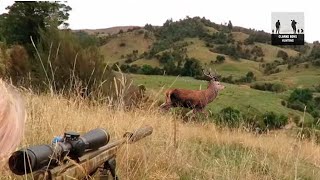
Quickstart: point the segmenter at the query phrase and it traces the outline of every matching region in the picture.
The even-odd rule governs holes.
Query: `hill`
[[[320,83],[320,68],[314,64],[312,55],[315,45],[307,43],[303,46],[271,46],[270,41],[270,34],[261,31],[239,27],[234,27],[230,29],[226,26],[216,24],[204,18],[194,17],[188,17],[178,21],[167,20],[161,27],[155,27],[149,24],[138,29],[132,29],[108,37],[108,41],[99,47],[108,64],[117,63],[124,73],[144,74],[149,76],[133,76],[137,84],[143,84],[151,90],[158,89],[172,83],[175,78],[156,75],[192,76],[197,78],[201,77],[201,68],[209,68],[214,69],[220,74],[222,82],[229,83],[227,92],[221,94],[221,98],[208,107],[214,114],[227,107],[233,107],[245,111],[250,107],[256,107],[260,113],[271,111],[279,112],[287,116],[301,116],[302,112],[283,106],[283,102],[287,101],[292,91],[296,88],[308,88],[313,89]],[[191,89],[198,88],[200,84],[205,86],[202,82],[190,79],[186,84],[182,83],[186,77],[177,78],[175,87]],[[251,89],[258,84],[267,84],[271,86],[284,87],[281,93]],[[307,112],[307,118],[309,122],[314,121],[312,116]],[[252,79],[248,80],[247,75],[253,73]],[[193,64],[190,67],[186,62]]]
[[[121,30],[124,31],[128,31],[130,29],[141,28],[138,26],[118,26],[114,27],[107,28],[95,29],[85,29],[73,30],[74,32],[83,31],[91,35],[95,35],[106,36],[116,34],[120,32]]]

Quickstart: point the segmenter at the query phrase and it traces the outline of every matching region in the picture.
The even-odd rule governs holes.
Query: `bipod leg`
[[[109,171],[111,175],[113,180],[119,180],[116,174],[116,161],[115,157],[113,157],[104,163],[104,167],[103,169],[109,173]]]

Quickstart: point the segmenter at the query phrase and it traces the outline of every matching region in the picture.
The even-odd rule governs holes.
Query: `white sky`
[[[320,40],[320,26],[319,22],[320,12],[320,3],[315,0],[268,0],[264,1],[256,0],[171,0],[113,0],[109,1],[101,0],[69,0],[68,3],[73,9],[70,13],[69,23],[71,29],[92,29],[131,25],[143,26],[147,23],[154,25],[162,25],[168,19],[178,20],[186,17],[187,15],[191,17],[196,16],[205,17],[216,23],[227,22],[231,20],[234,26],[240,26],[248,28],[254,28],[259,30],[263,30],[267,32],[271,32],[271,12],[304,12],[304,16],[305,20],[304,25],[305,38],[308,43],[316,40]],[[13,0],[0,0],[0,13],[3,13],[5,7],[13,3]]]

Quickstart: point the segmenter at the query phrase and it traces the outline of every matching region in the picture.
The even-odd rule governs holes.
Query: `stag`
[[[209,77],[209,81],[207,89],[203,90],[199,90],[177,89],[170,89],[165,92],[165,94],[166,102],[159,106],[163,109],[168,110],[172,107],[182,107],[192,109],[193,113],[199,112],[203,112],[204,113],[208,116],[206,112],[203,111],[207,105],[213,101],[218,95],[219,91],[224,89],[226,87],[220,83],[217,77],[217,73],[213,74],[212,76],[211,72],[207,73],[203,70],[203,74],[208,77]]]

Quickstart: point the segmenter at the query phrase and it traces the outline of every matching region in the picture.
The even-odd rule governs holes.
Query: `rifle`
[[[68,179],[72,178],[77,179],[87,179],[95,174],[99,169],[101,170],[100,179],[106,178],[107,180],[110,175],[117,180],[118,178],[116,174],[116,153],[121,146],[126,143],[130,144],[136,142],[145,137],[152,134],[153,128],[148,126],[137,129],[134,133],[126,132],[121,139],[109,143],[110,137],[106,130],[101,128],[94,129],[90,131],[82,136],[75,132],[66,132],[63,137],[56,138],[52,145],[39,145],[30,147],[26,149],[21,149],[13,153],[9,159],[9,167],[12,172],[17,175],[22,175],[30,173],[34,179]]]

